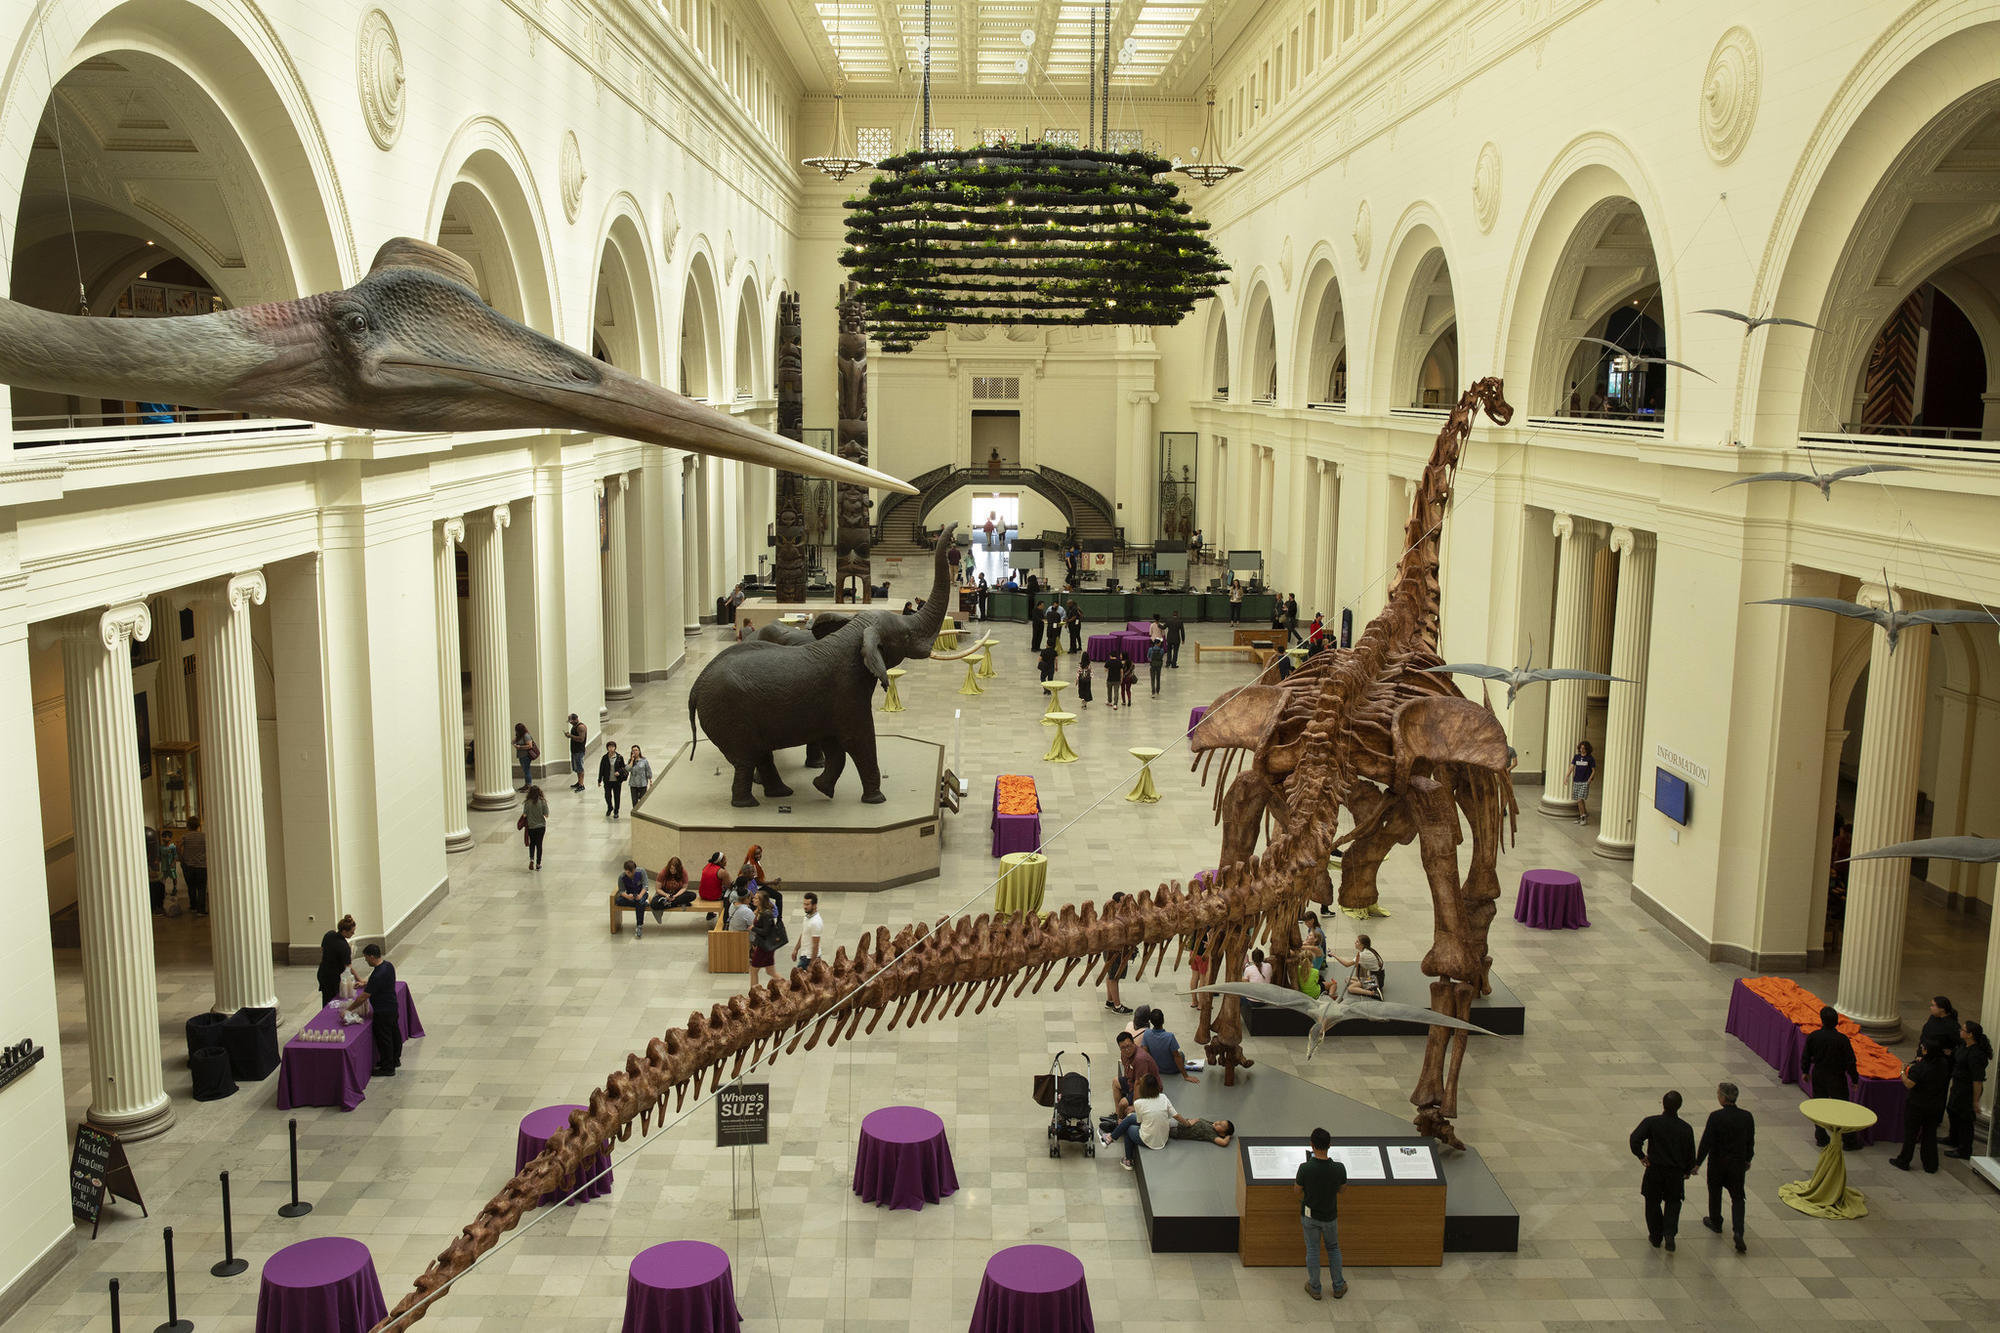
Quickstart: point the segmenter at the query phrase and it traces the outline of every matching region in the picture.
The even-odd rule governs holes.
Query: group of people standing
[[[605,818],[616,820],[622,816],[625,791],[629,784],[631,808],[636,809],[655,780],[652,766],[637,743],[625,750],[607,737],[597,770],[596,781],[605,801]],[[540,870],[550,810],[545,792],[533,779],[533,766],[540,756],[540,747],[524,722],[515,723],[513,744],[522,775],[523,807],[516,826],[522,831],[529,869]],[[583,778],[589,738],[588,727],[575,713],[570,713],[564,727],[573,779],[570,789],[576,793],[587,790]]]

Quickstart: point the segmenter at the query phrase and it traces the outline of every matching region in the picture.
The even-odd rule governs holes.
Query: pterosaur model
[[[1828,473],[1811,472],[1773,471],[1758,473],[1733,480],[1716,489],[1759,483],[1803,483],[1815,486],[1826,500],[1830,501],[1833,483],[1863,476],[1886,472],[1919,471],[1924,469],[1890,463],[1870,463],[1844,467]]]
[[[1462,674],[1504,682],[1508,685],[1506,703],[1511,708],[1519,691],[1527,685],[1560,680],[1582,680],[1633,683],[1626,678],[1578,669],[1545,667],[1531,668],[1532,652],[1531,647],[1528,662],[1516,669],[1480,663],[1459,663],[1422,667],[1424,671],[1443,674]]]

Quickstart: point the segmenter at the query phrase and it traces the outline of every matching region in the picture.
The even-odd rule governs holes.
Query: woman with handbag
[[[539,748],[524,722],[516,722],[512,742],[523,777],[523,793],[533,786],[532,764],[539,758]]]
[[[530,869],[538,870],[542,867],[543,844],[550,807],[539,786],[530,785],[524,798],[523,813],[517,820],[517,828],[524,830],[524,841],[527,848]]]
[[[760,889],[755,894],[753,900],[755,918],[750,930],[750,970],[753,988],[757,983],[759,970],[766,972],[770,981],[775,982],[779,980],[775,962],[776,951],[788,942],[788,934],[772,903],[770,896]]]
[[[353,954],[350,942],[356,930],[356,920],[350,915],[344,915],[338,923],[337,928],[326,933],[322,942],[322,953],[317,972],[322,1005],[332,1003],[346,988],[343,978],[343,972],[357,984],[361,979],[353,966]]]
[[[627,768],[631,806],[635,811],[653,781],[653,770],[649,760],[644,757],[639,746],[635,744],[631,748],[631,753]]]

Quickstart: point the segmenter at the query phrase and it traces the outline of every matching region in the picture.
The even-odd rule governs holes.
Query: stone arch
[[[1457,397],[1456,310],[1443,225],[1434,209],[1422,203],[1412,205],[1399,222],[1384,268],[1373,327],[1380,331],[1371,381],[1375,406],[1383,410],[1423,404],[1426,373],[1442,382],[1432,387],[1445,406]]]
[[[1209,327],[1204,343],[1206,355],[1204,369],[1210,398],[1226,400],[1231,397],[1232,367],[1228,316],[1221,299],[1213,299],[1210,306]]]
[[[48,0],[0,69],[0,124],[7,142],[21,145],[18,170],[0,184],[0,215],[19,220],[14,259],[59,230],[69,279],[63,308],[75,309],[75,262],[67,253],[70,224],[62,193],[78,204],[77,227],[140,243],[154,237],[202,274],[229,304],[285,299],[345,285],[360,273],[338,181],[312,106],[283,47],[255,7],[232,0],[199,7],[184,0]],[[108,269],[143,263],[147,257],[113,245],[86,265],[86,288],[123,290]],[[56,160],[43,132],[50,113],[61,118],[69,181],[56,169],[51,187],[38,159]],[[60,220],[34,218],[36,194],[52,193]],[[136,118],[116,114],[141,98],[147,106]]]
[[[1290,407],[1319,403],[1345,403],[1347,395],[1348,339],[1349,333],[1341,281],[1335,263],[1336,248],[1323,242],[1308,259],[1293,342]]]
[[[611,199],[600,233],[599,262],[590,318],[593,354],[603,354],[613,365],[650,379],[661,376],[661,335],[654,264],[647,238],[650,234],[635,198],[622,192]]]
[[[1867,317],[1870,292],[1902,237],[1910,209],[1927,201],[1896,196],[1996,108],[1987,102],[2000,64],[2000,22],[1981,0],[1954,0],[1910,11],[1864,54],[1831,99],[1793,171],[1761,258],[1746,310],[1805,318],[1821,329],[1769,328],[1744,343],[1737,414],[1788,439],[1795,431],[1838,427],[1853,368],[1866,353],[1877,323]],[[1958,209],[1924,209],[1934,232],[1898,256],[1897,268],[1925,262],[1948,250],[1972,203],[1961,189]],[[1750,443],[1759,443],[1748,420],[1737,429]]]
[[[1243,361],[1236,379],[1248,401],[1259,403],[1275,403],[1281,400],[1281,391],[1288,386],[1280,382],[1274,305],[1267,282],[1260,275],[1254,279],[1244,306],[1242,345],[1239,354]]]
[[[698,236],[692,246],[683,286],[677,348],[678,389],[685,394],[712,402],[724,402],[729,395],[721,336],[719,295],[712,261],[705,239]]]
[[[515,136],[497,120],[484,116],[471,119],[455,134],[445,154],[428,213],[428,234],[472,265],[482,296],[497,310],[552,337],[560,338],[560,307],[550,234],[533,173]]]
[[[1659,204],[1626,146],[1608,134],[1594,133],[1580,137],[1560,153],[1537,188],[1516,251],[1498,332],[1503,370],[1515,402],[1533,415],[1557,415],[1566,409],[1570,386],[1598,364],[1603,350],[1577,341],[1584,336],[1606,337],[1605,322],[1611,311],[1638,298],[1644,314],[1661,326],[1665,346],[1660,354],[1674,357],[1682,314],[1670,266],[1660,264]]]
[[[762,301],[754,268],[746,273],[740,285],[734,322],[735,330],[730,367],[732,393],[738,399],[759,400],[770,396],[771,370],[768,359],[772,350],[765,340]]]

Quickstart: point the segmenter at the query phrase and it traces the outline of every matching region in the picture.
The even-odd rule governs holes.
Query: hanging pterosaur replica
[[[123,319],[57,314],[0,299],[0,383],[83,397],[157,402],[369,429],[436,431],[543,428],[583,430],[903,493],[915,490],[892,476],[791,441],[579,352],[493,310],[478,294],[471,266],[448,250],[407,237],[383,244],[368,275],[351,288],[288,301],[168,319]]]
[[[1199,938],[1223,964],[1220,982],[1238,981],[1241,959],[1252,943],[1293,938],[1299,913],[1324,884],[1335,845],[1359,837],[1348,861],[1374,864],[1389,847],[1419,838],[1436,911],[1435,940],[1422,965],[1431,982],[1431,1011],[1457,1021],[1432,1027],[1413,1102],[1419,1129],[1455,1145],[1456,1084],[1474,999],[1488,988],[1487,934],[1500,890],[1494,864],[1513,802],[1507,782],[1505,734],[1491,709],[1460,696],[1447,678],[1415,669],[1436,663],[1438,532],[1463,446],[1479,409],[1503,424],[1512,416],[1497,379],[1470,387],[1440,434],[1420,486],[1388,604],[1351,649],[1324,653],[1311,665],[1314,684],[1281,710],[1286,747],[1283,807],[1262,854],[1233,859],[1188,887],[1176,881],[1104,904],[1065,905],[1059,912],[987,914],[875,931],[802,969],[691,1017],[632,1054],[452,1240],[376,1330],[407,1329],[543,1198],[581,1183],[606,1142],[666,1124],[687,1101],[779,1056],[906,1024],[977,1014],[1044,985],[1099,984],[1108,965],[1137,951],[1139,975]],[[1228,994],[1207,1043],[1212,1053],[1239,1040],[1238,997]],[[1460,814],[1472,825],[1472,864],[1459,871]],[[1341,897],[1373,898],[1373,885],[1349,871]],[[1341,837],[1341,810],[1352,813],[1357,828]]]

